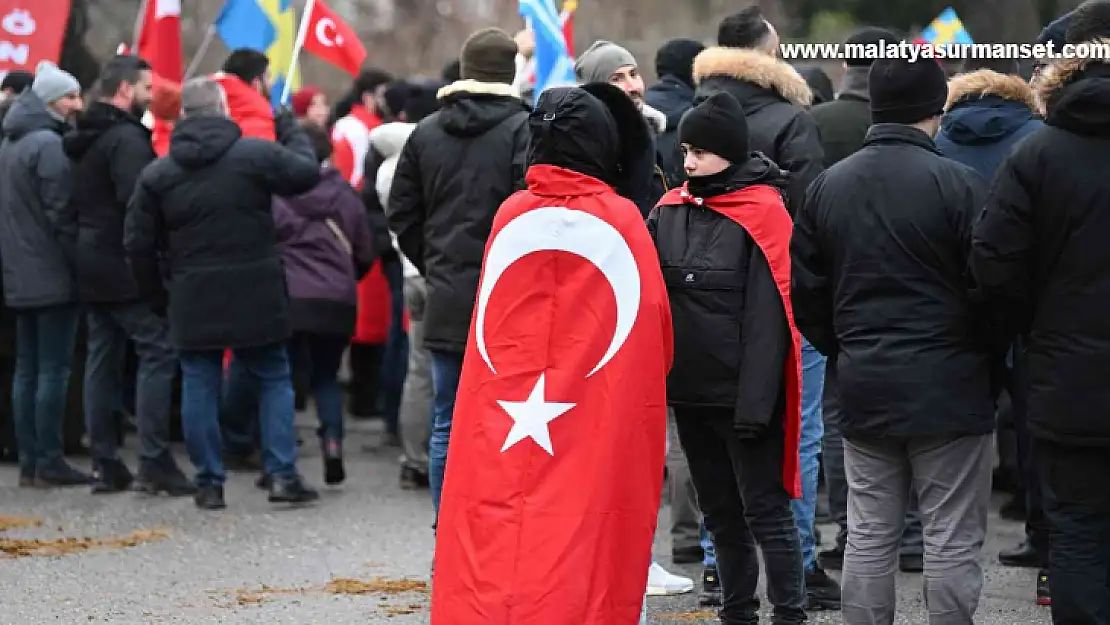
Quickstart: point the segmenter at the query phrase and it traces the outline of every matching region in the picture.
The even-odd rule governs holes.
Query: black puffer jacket
[[[238,126],[228,118],[205,116],[185,119],[172,131],[170,153],[144,170],[128,208],[124,241],[141,295],[156,302],[164,296],[160,262],[164,256],[169,272],[168,313],[173,344],[181,350],[210,350],[259,346],[286,340],[290,333],[289,303],[271,208],[273,195],[291,196],[309,191],[319,182],[319,168],[313,148],[302,130],[287,113],[274,121],[283,145],[243,136]]]
[[[842,407],[841,426],[845,436],[892,437],[957,436],[990,433],[994,428],[994,410],[986,334],[981,313],[972,303],[965,273],[972,223],[986,200],[986,183],[972,169],[943,157],[926,133],[902,124],[877,124],[870,129],[863,148],[823,173],[812,185],[796,218],[792,242],[792,295],[796,325],[820,352],[835,359]]]
[[[765,427],[772,417],[781,416],[785,407],[783,371],[791,340],[781,296],[763,252],[744,228],[717,211],[685,204],[658,206],[648,219],[648,227],[656,244],[670,299],[674,330],[674,363],[668,378],[668,404],[677,407],[713,407],[734,410],[736,424]],[[754,153],[751,160],[707,179],[690,179],[690,192],[703,197],[722,195],[756,185],[770,185],[784,191],[786,180],[779,168],[764,156]]]
[[[126,259],[123,241],[126,209],[143,169],[156,158],[151,141],[151,133],[135,116],[109,104],[94,101],[78,120],[77,127],[64,137],[64,149],[73,162],[73,194],[70,205],[77,217],[78,233],[76,252],[77,291],[80,300],[90,302],[124,302],[138,299],[139,293]]]
[[[714,47],[700,53],[694,62],[694,79],[697,84],[695,104],[717,91],[727,91],[741,103],[748,123],[751,149],[763,153],[789,174],[787,208],[793,214],[801,203],[808,185],[822,172],[824,156],[817,125],[805,108],[812,103],[812,94],[805,80],[789,64],[754,50]]]
[[[514,93],[509,85],[462,80],[442,88],[438,95],[444,107],[421,121],[405,144],[398,161],[386,210],[390,228],[396,234],[401,250],[427,280],[427,306],[424,319],[425,345],[432,349],[462,353],[466,345],[484,251],[495,213],[503,201],[524,185],[528,140],[528,107]]]
[[[990,200],[974,230],[970,268],[994,319],[1004,331],[1001,341],[1025,333],[1029,384],[1029,425],[1034,436],[1069,445],[1110,447],[1110,387],[1105,380],[1110,362],[1110,187],[1104,163],[1110,158],[1110,65],[1069,60],[1046,68],[1038,83],[1041,99],[1048,104],[1046,126],[1029,134],[999,168]]]

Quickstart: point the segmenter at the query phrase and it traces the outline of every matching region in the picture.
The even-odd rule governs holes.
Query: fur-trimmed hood
[[[1085,58],[1081,59],[1059,59],[1049,64],[1039,75],[1034,88],[1039,104],[1044,106],[1047,124],[1080,133],[1099,136],[1110,136],[1110,59]],[[1089,43],[1110,46],[1110,39],[1100,39]]]
[[[937,141],[938,145],[947,146],[947,141],[964,146],[980,146],[1000,144],[1009,138],[1023,136],[1040,125],[1034,114],[1035,103],[1032,90],[1020,77],[1002,74],[989,70],[980,70],[954,77],[949,84],[949,94]]]
[[[1022,103],[1033,111],[1037,108],[1032,88],[1019,76],[1003,74],[986,69],[958,75],[948,82],[948,96],[944,109],[947,112],[962,101],[982,98],[986,96],[997,96],[1004,100]]]
[[[441,88],[437,94],[437,98],[443,105],[437,116],[437,121],[447,133],[456,136],[480,136],[514,114],[530,110],[513,86],[501,83],[490,83],[466,79],[454,82]]]
[[[803,77],[789,64],[761,52],[749,49],[710,47],[699,54],[695,59],[693,67],[693,78],[696,84],[700,84],[708,77],[726,77],[750,83],[766,90],[770,90],[789,102],[801,106],[809,106],[812,102],[812,92]]]
[[[668,122],[666,114],[652,107],[645,103],[642,107],[641,111],[650,128],[655,135],[661,134],[667,130],[668,126]]]

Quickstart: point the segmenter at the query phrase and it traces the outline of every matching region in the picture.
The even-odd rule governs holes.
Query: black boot
[[[1049,585],[1049,574],[1047,569],[1042,568],[1038,573],[1036,588],[1036,601],[1037,605],[1046,606],[1051,606],[1051,595]]]
[[[140,466],[137,489],[152,495],[156,495],[164,492],[172,497],[179,497],[197,494],[198,489],[180,470],[171,456],[167,455],[156,460],[143,461]]]
[[[132,474],[124,463],[118,460],[103,460],[98,463],[93,475],[94,482],[92,488],[92,494],[105,494],[123,492],[129,490],[134,479]]]
[[[815,610],[841,610],[841,590],[836,581],[829,577],[825,571],[817,567],[813,572],[806,573],[805,582],[807,593],[808,609]]]
[[[40,465],[34,478],[34,485],[39,488],[45,488],[89,485],[93,483],[93,479],[90,475],[76,469],[71,466],[63,460],[60,459],[48,465]]]
[[[428,474],[411,467],[402,467],[400,477],[400,487],[404,490],[417,490],[429,488],[429,478]]]
[[[844,557],[844,552],[842,548],[839,547],[832,549],[819,552],[817,556],[818,565],[824,569],[838,571],[842,570]]]
[[[319,499],[318,492],[307,486],[299,475],[291,477],[274,477],[271,481],[268,500],[272,503],[280,503],[301,504],[313,502]]]
[[[321,441],[322,454],[324,461],[324,483],[330,486],[340,484],[345,481],[346,474],[343,459],[342,447],[340,441],[333,439],[325,439]]]
[[[699,606],[719,606],[723,605],[722,590],[717,569],[715,566],[706,566],[703,570],[703,586],[699,596]]]
[[[209,484],[200,487],[194,497],[195,504],[198,508],[206,510],[217,510],[226,508],[226,504],[224,498],[224,490],[222,485]]]

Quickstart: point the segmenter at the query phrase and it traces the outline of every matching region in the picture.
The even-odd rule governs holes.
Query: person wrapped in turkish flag
[[[437,532],[431,625],[635,625],[641,616],[662,485],[666,438],[666,379],[673,353],[671,317],[665,285],[651,237],[635,204],[621,196],[629,160],[641,157],[650,139],[646,125],[630,99],[612,85],[554,88],[543,93],[528,122],[532,136],[526,189],[510,197],[497,212],[485,253],[482,274],[458,391]]]

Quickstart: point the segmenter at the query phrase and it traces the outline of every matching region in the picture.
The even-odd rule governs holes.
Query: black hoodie
[[[125,302],[139,299],[139,293],[126,259],[123,243],[124,221],[127,205],[143,169],[156,158],[152,145],[150,131],[132,114],[106,103],[94,102],[78,119],[75,129],[64,137],[63,146],[73,165],[73,193],[70,204],[77,218],[78,232],[76,251],[77,292],[80,299],[87,302]]]
[[[425,343],[429,348],[462,353],[466,345],[485,246],[491,230],[494,216],[502,202],[523,186],[528,140],[528,106],[505,84],[461,80],[444,87],[436,94],[443,108],[420,121],[401,151],[386,208],[390,229],[395,233],[402,252],[427,280],[428,296],[424,321]]]
[[[281,144],[243,137],[238,126],[228,118],[204,116],[184,119],[172,132],[170,153],[145,169],[128,207],[124,241],[141,294],[156,301],[163,295],[159,257],[166,257],[170,277],[168,309],[172,341],[179,350],[207,350],[260,346],[285,340],[289,334],[288,302],[271,209],[272,195],[290,196],[306,192],[319,182],[319,166],[307,137],[295,124],[279,124]]]
[[[1029,426],[1034,436],[1068,445],[1110,447],[1110,388],[1104,378],[1110,367],[1110,247],[1110,184],[1105,165],[1110,156],[1110,64],[1071,58],[1048,66],[1037,81],[1040,99],[1048,105],[1045,126],[1024,138],[998,170],[990,199],[973,231],[970,268],[980,294],[1001,331],[1000,344],[1018,334],[1025,334],[1029,380]]]

